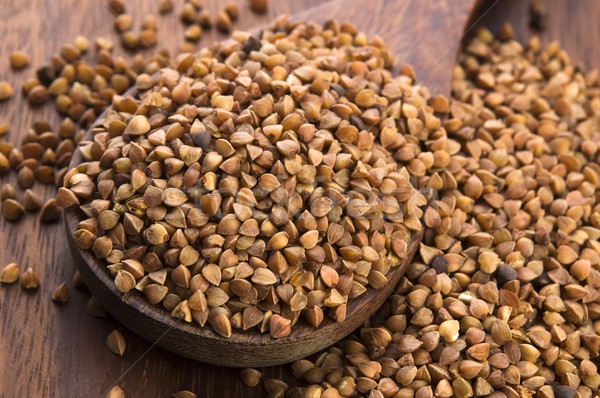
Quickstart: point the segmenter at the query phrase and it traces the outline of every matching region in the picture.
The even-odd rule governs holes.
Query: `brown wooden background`
[[[245,387],[237,378],[238,370],[205,365],[178,357],[139,339],[109,318],[101,319],[91,317],[84,308],[90,294],[72,288],[73,267],[65,239],[63,224],[41,225],[35,216],[26,214],[17,225],[0,218],[0,266],[16,261],[22,269],[33,267],[41,278],[41,287],[35,294],[24,293],[17,284],[0,287],[0,398],[73,397],[98,397],[117,381],[129,397],[166,397],[181,389],[193,390],[200,397],[263,397],[263,389]],[[18,88],[26,78],[34,75],[35,67],[40,65],[64,43],[70,42],[78,32],[89,38],[103,36],[119,41],[112,28],[113,16],[102,0],[0,0],[0,80],[9,80],[17,93],[14,100],[0,104],[0,121],[8,121],[12,125],[6,140],[16,143],[33,121],[46,120],[56,123],[58,119],[49,107],[31,111],[20,111],[27,106]],[[540,34],[544,43],[559,39],[574,61],[592,69],[600,63],[600,2],[592,0],[548,0],[549,18],[546,30]],[[525,40],[533,33],[528,27],[528,0],[501,0],[478,22],[496,32],[502,22],[508,20],[513,24],[518,39]],[[244,0],[238,0],[240,7],[240,20],[233,26],[242,29],[264,24],[280,13],[293,13],[321,3],[321,0],[272,0],[267,15],[256,15],[249,11]],[[159,24],[159,48],[170,47],[174,53],[183,36],[183,27],[177,16],[183,0],[176,0],[176,13],[156,17]],[[109,352],[103,342],[113,328],[121,329],[129,344],[122,359]],[[157,14],[158,0],[126,0],[137,27],[145,14]],[[22,71],[11,71],[8,65],[8,55],[15,50],[23,50],[31,55],[33,65]],[[62,281],[68,281],[72,296],[70,302],[61,306],[54,305],[49,298],[53,290]],[[264,369],[265,376],[291,378],[288,366]],[[215,13],[224,2],[217,0],[204,0],[205,7]],[[225,36],[213,31],[205,32],[201,45]],[[53,188],[36,185],[33,189],[49,198],[53,193]],[[481,7],[482,12],[488,9],[496,0],[485,0]],[[1,177],[0,182],[10,181],[15,185],[15,175]],[[125,53],[117,46],[116,54]],[[364,1],[366,13],[370,2]]]

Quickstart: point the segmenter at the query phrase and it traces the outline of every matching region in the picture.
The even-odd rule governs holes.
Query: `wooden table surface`
[[[172,354],[141,340],[110,318],[93,318],[86,312],[87,292],[72,288],[73,265],[68,250],[62,223],[41,226],[35,215],[26,215],[17,224],[0,219],[0,266],[16,261],[22,269],[33,267],[41,278],[41,286],[36,293],[26,293],[16,284],[0,287],[0,398],[74,397],[99,397],[115,383],[122,387],[128,397],[167,397],[184,388],[196,392],[199,397],[263,397],[265,392],[260,388],[248,388],[239,381],[237,369],[204,365]],[[17,94],[9,103],[0,103],[0,122],[8,121],[12,126],[6,139],[16,145],[33,121],[46,120],[56,125],[58,117],[50,107],[24,111],[26,103],[19,91],[21,83],[65,43],[70,42],[79,32],[89,38],[103,36],[119,41],[112,28],[113,16],[102,0],[0,0],[0,80],[10,80]],[[549,15],[547,28],[540,35],[544,43],[558,39],[576,63],[592,68],[600,63],[600,46],[594,44],[600,37],[600,1],[547,0]],[[485,0],[474,20],[496,32],[502,22],[510,20],[520,41],[526,40],[532,33],[528,26],[528,0]],[[244,0],[239,0],[241,17],[234,27],[243,29],[266,23],[280,13],[293,13],[321,3],[323,0],[272,0],[267,14],[258,16],[249,11]],[[176,0],[176,12],[157,17],[159,25],[159,48],[171,48],[172,54],[183,38],[183,27],[176,16],[183,2]],[[126,0],[137,27],[145,14],[157,14],[158,0]],[[106,350],[105,337],[115,328],[123,332],[128,344],[124,356],[119,357]],[[12,71],[8,65],[8,55],[15,50],[24,50],[31,56],[32,66],[22,71]],[[66,280],[71,290],[71,299],[66,305],[56,305],[49,299],[55,287]],[[292,381],[288,365],[264,369],[265,377],[280,377]],[[32,188],[49,199],[54,193],[54,188],[37,184]],[[201,46],[224,36],[213,31],[205,32]],[[215,13],[224,2],[217,0],[204,0],[205,7]],[[0,183],[11,182],[15,185],[16,176],[12,174],[0,178]],[[116,54],[126,54],[118,48]]]

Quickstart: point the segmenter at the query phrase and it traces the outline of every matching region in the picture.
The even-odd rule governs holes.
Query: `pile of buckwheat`
[[[284,16],[258,38],[241,32],[196,54],[160,55],[146,63],[139,55],[130,64],[111,55],[112,42],[97,40],[98,64],[93,67],[78,60],[89,44],[82,36],[67,46],[22,87],[33,106],[52,96],[65,118],[57,130],[38,122],[24,137],[21,149],[0,141],[0,171],[16,170],[24,198],[19,202],[15,188],[7,184],[1,189],[3,214],[9,221],[42,208],[42,220],[58,220],[61,208],[78,208],[83,215],[74,239],[80,248],[91,252],[108,267],[120,292],[138,291],[149,302],[167,309],[176,318],[203,326],[207,323],[225,338],[237,329],[284,338],[298,320],[317,327],[326,316],[343,321],[347,302],[387,283],[386,273],[406,255],[406,244],[414,230],[426,229],[416,259],[383,307],[355,333],[325,351],[293,363],[290,368],[299,381],[295,388],[272,378],[263,383],[269,397],[316,398],[353,397],[525,397],[588,398],[600,394],[599,360],[600,342],[600,164],[600,92],[597,72],[587,73],[571,65],[568,55],[554,42],[542,49],[536,37],[525,46],[513,40],[510,25],[503,26],[496,39],[484,28],[463,48],[455,68],[451,99],[430,95],[408,67],[394,77],[391,57],[379,39],[368,39],[350,24],[289,22]],[[36,180],[60,186],[57,197],[43,205],[31,188]],[[261,371],[245,368],[239,375],[249,387],[260,384]],[[17,282],[20,268],[13,263],[1,270],[0,282]],[[122,356],[126,343],[117,331],[106,340],[112,351]],[[36,288],[40,281],[30,268],[20,277],[23,288]],[[15,68],[27,67],[26,53],[11,57]],[[0,82],[0,99],[11,98],[10,83]],[[57,301],[69,300],[64,283],[52,297]],[[76,150],[83,162],[73,170],[66,168]],[[95,119],[109,104],[113,107],[100,121]],[[124,396],[117,386],[108,396]],[[196,396],[182,390],[174,396]],[[0,136],[10,128],[0,123]],[[83,128],[92,125],[88,137]]]
[[[439,199],[433,203],[438,215],[425,222],[427,227],[419,258],[386,303],[358,332],[326,351],[293,364],[292,371],[305,385],[288,390],[289,397],[472,397],[593,397],[599,394],[600,380],[597,369],[600,344],[600,249],[599,134],[600,94],[597,72],[585,73],[571,66],[568,55],[555,42],[542,49],[535,37],[525,47],[512,39],[511,27],[505,24],[496,39],[485,29],[464,47],[454,71],[453,94],[443,127],[423,139],[413,156],[441,149],[450,155],[449,165],[440,173],[428,169],[418,180],[417,189],[434,188]],[[282,396],[287,387],[282,381],[265,380],[268,397]],[[245,370],[240,376],[250,381],[257,375]]]
[[[428,200],[411,186],[411,177],[422,177],[427,169],[442,171],[451,158],[443,149],[418,154],[419,143],[442,125],[431,108],[422,109],[425,99],[407,76],[390,77],[389,56],[380,43],[368,44],[366,38],[348,25],[342,30],[301,23],[287,26],[287,35],[264,31],[261,41],[244,32],[196,55],[178,55],[172,68],[162,68],[155,77],[141,73],[136,79],[137,96],[113,98],[111,111],[91,129],[92,136],[78,144],[83,163],[66,173],[56,201],[62,207],[78,206],[85,215],[73,237],[77,245],[106,261],[119,291],[140,290],[151,304],[161,303],[175,317],[204,326],[207,321],[218,334],[230,338],[232,328],[247,330],[256,326],[276,338],[288,335],[301,314],[316,328],[327,314],[339,322],[345,319],[347,301],[360,296],[369,288],[386,288],[388,270],[405,258],[410,231],[421,229],[421,207]]]

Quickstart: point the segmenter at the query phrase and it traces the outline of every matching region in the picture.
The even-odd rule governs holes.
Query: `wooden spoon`
[[[151,342],[180,355],[208,363],[238,367],[258,367],[290,362],[318,351],[342,339],[361,325],[383,304],[407,269],[423,236],[423,230],[415,233],[408,244],[408,255],[402,263],[388,272],[388,285],[378,290],[370,288],[362,296],[348,303],[346,320],[339,323],[327,318],[316,330],[301,321],[293,327],[290,335],[281,339],[274,339],[269,335],[233,330],[230,340],[219,336],[208,326],[203,328],[176,320],[162,307],[149,305],[140,294],[122,294],[116,289],[113,279],[102,264],[89,252],[80,250],[73,241],[72,235],[80,219],[79,209],[72,208],[65,211],[65,223],[69,244],[81,276],[91,292],[104,306],[111,315],[130,329]],[[452,71],[458,45],[470,12],[474,9],[475,0],[441,0],[437,1],[403,0],[336,0],[293,16],[292,20],[311,20],[323,22],[331,18],[352,23],[369,37],[378,34],[386,43],[398,64],[412,64],[421,81],[432,93],[450,95]],[[70,165],[71,169],[84,161],[77,150]]]

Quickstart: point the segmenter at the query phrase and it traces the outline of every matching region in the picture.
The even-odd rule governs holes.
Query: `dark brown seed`
[[[23,167],[19,172],[17,177],[17,181],[19,186],[24,189],[31,188],[33,185],[35,181],[35,176],[32,170],[28,167]]]
[[[94,296],[92,296],[88,301],[86,305],[86,309],[89,314],[93,316],[98,318],[102,318],[106,317],[106,312],[104,308]]]
[[[42,207],[40,215],[40,220],[47,223],[54,222],[59,220],[62,214],[62,209],[56,204],[56,199],[52,198],[47,201]]]
[[[125,12],[126,8],[125,9],[125,4],[123,0],[109,0],[107,4],[110,9],[117,15],[122,14]]]
[[[431,267],[435,270],[437,274],[444,274],[448,272],[448,262],[446,258],[442,255],[438,253],[433,259],[431,263]]]
[[[268,0],[248,0],[249,5],[252,10],[258,13],[263,13],[267,10],[268,6]]]
[[[24,207],[20,203],[13,199],[7,199],[2,202],[2,207],[4,218],[10,221],[13,221],[17,219],[22,215],[24,211]]]
[[[224,33],[229,33],[231,29],[231,20],[229,16],[225,11],[220,11],[222,12],[219,12],[216,18],[216,23],[215,23],[218,30]]]
[[[571,387],[562,385],[559,385],[554,388],[554,397],[557,398],[574,398],[576,394],[576,390]]]
[[[11,184],[7,183],[2,186],[2,188],[0,192],[0,200],[5,201],[3,200],[10,199],[16,199],[16,193],[14,188]]]
[[[28,93],[27,98],[28,103],[32,106],[37,106],[42,104],[46,101],[47,97],[47,92],[45,87],[41,85],[37,85],[30,89]]]
[[[65,282],[64,282],[58,286],[53,293],[51,297],[51,298],[54,302],[65,303],[69,300],[69,292],[67,286]]]
[[[85,287],[85,285],[81,277],[81,274],[78,272],[80,271],[75,271],[75,272],[72,279],[73,287],[77,289],[81,289],[81,288]]]
[[[517,271],[512,267],[510,265],[504,264],[499,267],[497,273],[497,279],[499,287],[504,286],[505,283],[517,279],[518,275]]]
[[[213,19],[209,11],[207,10],[202,10],[199,15],[198,18],[198,24],[204,29],[208,29],[212,28],[213,23]]]
[[[224,10],[230,18],[231,20],[235,20],[238,18],[239,12],[237,4],[234,2],[229,2],[224,6]]]
[[[533,28],[539,30],[544,30],[546,26],[548,17],[548,9],[546,4],[542,1],[538,0],[535,0],[531,2],[529,10],[529,25]]]
[[[41,200],[39,196],[33,191],[29,189],[27,189],[24,194],[23,199],[23,205],[26,211],[30,211],[30,212],[38,210],[41,206]]]

